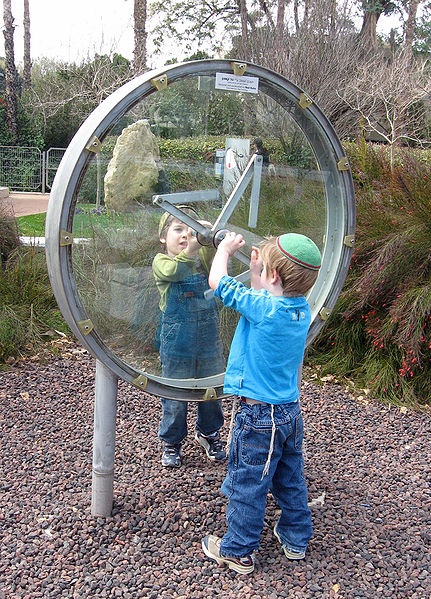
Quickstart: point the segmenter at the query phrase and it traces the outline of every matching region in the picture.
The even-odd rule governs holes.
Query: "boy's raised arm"
[[[245,241],[241,235],[230,231],[220,243],[212,263],[209,275],[209,285],[214,290],[216,289],[222,277],[228,274],[227,267],[229,257],[245,245]]]

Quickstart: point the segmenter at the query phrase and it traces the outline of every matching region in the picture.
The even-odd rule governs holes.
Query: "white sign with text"
[[[241,92],[254,93],[258,93],[258,88],[259,80],[257,77],[241,76],[225,73],[216,73],[215,89],[220,89]]]

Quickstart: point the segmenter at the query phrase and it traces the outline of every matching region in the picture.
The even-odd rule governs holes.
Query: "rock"
[[[118,138],[104,179],[105,199],[105,204],[108,209],[122,211],[130,209],[136,201],[149,201],[155,192],[159,174],[157,163],[159,159],[159,152],[155,137],[151,130],[147,120],[139,120],[124,129]]]

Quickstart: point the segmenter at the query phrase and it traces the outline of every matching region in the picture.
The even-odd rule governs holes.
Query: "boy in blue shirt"
[[[253,247],[250,265],[251,289],[227,275],[228,259],[245,244],[242,236],[231,232],[220,243],[209,274],[209,283],[215,294],[226,304],[242,314],[231,345],[223,392],[232,394],[241,400],[231,441],[227,476],[221,490],[229,499],[226,515],[228,529],[223,538],[208,534],[202,541],[203,552],[218,563],[225,563],[236,572],[249,573],[254,569],[253,551],[257,550],[264,522],[266,498],[270,490],[281,509],[281,515],[274,528],[274,533],[288,559],[303,559],[312,531],[311,514],[307,501],[307,491],[303,471],[302,443],[303,439],[303,423],[299,402],[298,369],[303,359],[306,339],[311,320],[310,308],[304,295],[314,284],[321,264],[320,251],[311,239],[303,235],[291,233],[263,241],[259,250]]]

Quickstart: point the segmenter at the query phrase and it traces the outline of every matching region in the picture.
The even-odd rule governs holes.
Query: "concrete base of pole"
[[[107,475],[101,475],[93,470],[92,475],[92,486],[91,509],[91,514],[95,516],[110,516],[111,514],[113,502],[113,487],[114,473]]]

